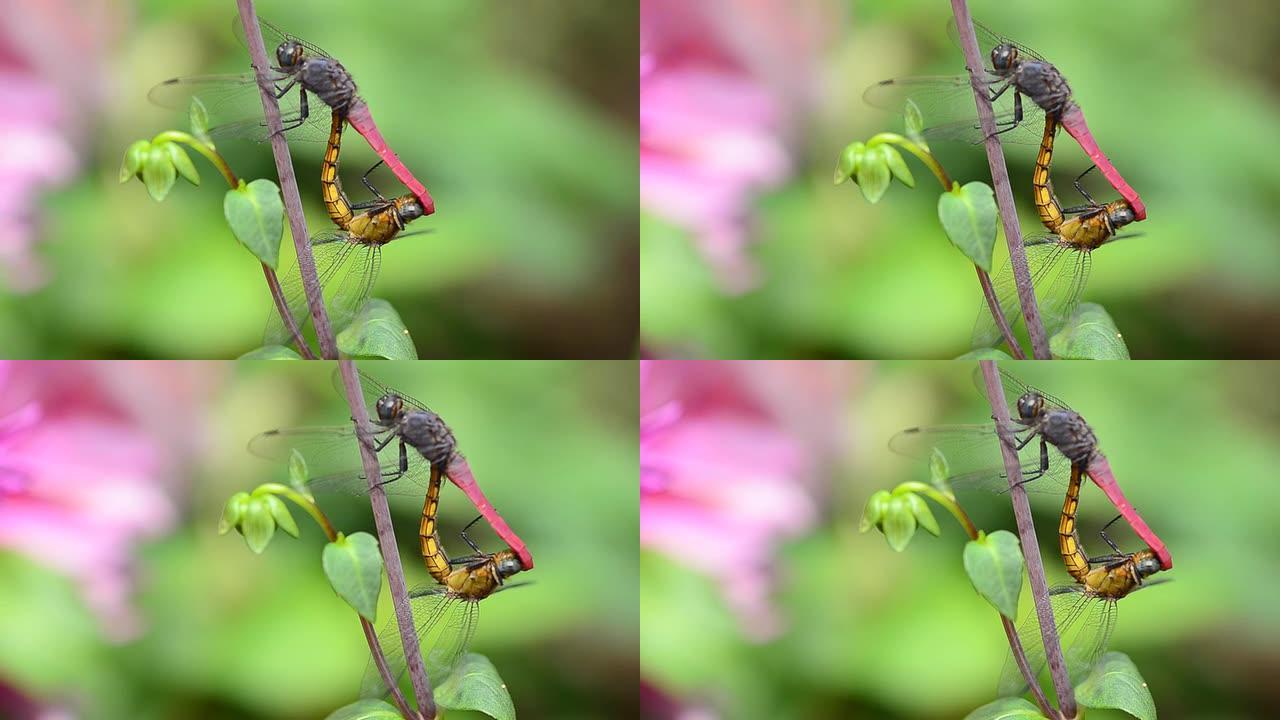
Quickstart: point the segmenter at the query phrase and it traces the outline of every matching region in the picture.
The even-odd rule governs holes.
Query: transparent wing
[[[1010,262],[1006,259],[1000,270],[992,278],[992,287],[999,306],[1011,329],[1016,328],[1022,316],[1017,290]],[[1003,339],[984,297],[980,304],[971,337],[971,348],[996,347]]]
[[[1046,332],[1053,334],[1064,326],[1078,305],[1088,278],[1091,265],[1091,253],[1060,244],[1054,244],[1049,252],[1053,255],[1052,268],[1046,267],[1045,272],[1037,276],[1037,292]]]
[[[370,294],[371,288],[376,280],[380,268],[381,248],[378,244],[361,244],[362,250],[357,252],[355,262],[348,263],[345,271],[337,282],[332,284],[332,292],[328,304],[331,323],[335,333],[341,331],[347,327]]]
[[[148,94],[149,101],[158,106],[185,111],[189,108],[192,97],[199,97],[209,114],[209,135],[215,139],[234,138],[262,142],[270,137],[265,121],[261,99],[254,75],[250,72],[237,75],[207,75],[171,78],[153,87]],[[307,119],[302,119],[300,106],[301,90],[296,86],[278,99],[283,125],[290,140],[305,141],[328,141],[331,113],[327,105],[315,98],[309,98]],[[272,70],[269,78],[281,89],[289,76]]]
[[[428,677],[434,687],[447,678],[458,658],[468,645],[478,618],[478,603],[453,595],[441,587],[426,589],[414,589],[411,600],[415,629]],[[397,619],[392,616],[378,638],[391,675],[398,680],[404,676],[406,665]],[[364,698],[384,697],[389,691],[371,657],[361,683],[360,696]]]
[[[1078,272],[1075,264],[1078,259],[1068,253],[1078,252],[1057,241],[1058,237],[1050,234],[1024,238],[1024,247],[1033,286],[1046,331],[1051,333],[1059,327],[1078,303],[1083,284],[1074,289],[1074,300],[1070,296],[1073,291],[1070,278],[1061,280],[1060,275]],[[1015,279],[1007,259],[992,280],[993,289],[1000,307],[1012,330],[1023,319]],[[971,348],[994,347],[1002,338],[984,299],[980,306],[971,339]],[[1063,317],[1062,312],[1069,303],[1071,307]]]
[[[994,423],[982,425],[958,425],[909,428],[895,435],[890,442],[890,449],[899,454],[923,460],[930,460],[936,450],[946,462],[949,473],[947,482],[957,491],[976,490],[999,493],[1008,491],[1009,487]],[[1070,465],[1055,448],[1049,447],[1049,468],[1041,477],[1023,486],[1028,492],[1058,494],[1065,488]],[[1023,476],[1038,474],[1041,465],[1040,442],[1032,441],[1018,453]],[[1024,429],[1019,426],[1015,431]]]
[[[978,44],[985,66],[989,61],[992,49],[1002,43],[1008,43],[1018,48],[1020,54],[1026,59],[1034,59],[1047,62],[1044,57],[1032,49],[1012,39],[995,32],[975,19],[973,23]],[[949,37],[957,48],[961,47],[958,29],[954,17],[948,21],[947,31]]]
[[[1114,602],[1088,594],[1078,585],[1051,589],[1051,604],[1068,671],[1073,683],[1091,668],[1108,640],[1115,621]],[[1018,628],[1018,636],[1033,676],[1038,677],[1047,664],[1037,613],[1032,609]],[[1017,696],[1026,691],[1028,686],[1011,653],[1006,658],[997,687],[999,696]]]
[[[1002,369],[1001,374],[1003,390],[1011,412],[1011,417],[1017,417],[1016,407],[1018,399],[1026,393],[1033,392],[1038,394],[1044,399],[1046,407],[1070,411],[1070,407],[1064,402],[1043,390],[1030,385],[1019,379],[1010,373]],[[974,372],[975,384],[985,396],[985,386],[979,369]]]
[[[250,441],[249,451],[259,457],[279,462],[288,462],[294,450],[302,454],[307,463],[310,479],[308,485],[314,492],[333,492],[354,495],[368,494],[368,486],[354,429],[351,425],[335,426],[311,426],[275,429],[259,434]],[[385,446],[378,456],[385,492],[392,495],[423,495],[429,479],[429,464],[418,452],[406,447],[403,455],[405,471],[401,473],[401,443],[393,440]],[[386,439],[386,433],[378,433],[374,440]]]
[[[268,58],[274,63],[276,50],[279,45],[287,40],[298,42],[311,54],[328,57],[333,57],[328,53],[319,47],[292,34],[286,32],[259,16],[258,20]],[[232,18],[232,32],[243,47],[248,47],[243,25],[240,18],[237,16]]]
[[[333,278],[345,274],[350,264],[367,250],[368,246],[353,241],[350,235],[344,231],[332,230],[313,235],[311,243],[318,281],[322,289],[328,288]],[[289,311],[301,330],[309,319],[309,306],[301,276],[295,264],[280,276],[281,291]],[[291,340],[281,318],[273,306],[269,313],[264,334],[264,345],[285,345]]]
[[[920,109],[925,128],[923,132],[926,139],[980,144],[985,138],[977,118],[976,103],[967,74],[954,76],[928,76],[897,78],[883,81],[872,86],[864,93],[864,101],[873,106],[900,114],[904,113],[908,99]],[[1023,121],[1012,129],[998,134],[1002,142],[1039,145],[1043,134],[1043,110],[1033,102],[1023,99]],[[1013,91],[1007,91],[993,103],[993,110],[998,127],[1002,129],[1010,126],[1014,118]],[[1001,81],[993,75],[984,79],[989,84]]]
[[[378,417],[375,410],[377,401],[381,396],[388,394],[395,394],[402,398],[406,405],[428,412],[433,412],[423,403],[406,395],[399,390],[389,387],[362,370],[359,372],[364,399],[371,418]],[[335,370],[332,375],[332,384],[339,394],[345,396],[345,391],[340,370]]]

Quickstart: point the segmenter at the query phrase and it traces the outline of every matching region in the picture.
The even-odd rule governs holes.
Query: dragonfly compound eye
[[[501,578],[505,578],[521,572],[524,568],[519,558],[512,554],[511,555],[499,558],[497,564],[498,573]]]
[[[1162,568],[1158,559],[1154,557],[1144,557],[1137,562],[1137,571],[1140,578],[1144,578],[1161,571]]]
[[[425,213],[423,206],[415,197],[398,204],[397,211],[402,223],[407,223],[418,218],[422,217]]]
[[[400,415],[403,404],[402,400],[398,395],[388,394],[380,397],[376,405],[376,409],[379,419],[385,423],[393,422]]]
[[[1039,415],[1043,404],[1043,399],[1038,393],[1026,393],[1019,398],[1017,405],[1019,416],[1023,419],[1032,419]]]
[[[291,40],[283,42],[277,47],[277,60],[281,69],[286,69],[296,67],[302,60],[303,48],[300,43]]]
[[[1127,202],[1119,201],[1116,203],[1112,203],[1113,206],[1109,213],[1109,217],[1112,224],[1116,229],[1132,223],[1136,218],[1132,208]]]
[[[991,60],[994,69],[998,71],[1006,71],[1010,69],[1016,61],[1018,53],[1016,47],[1007,43],[1002,43],[991,50]]]

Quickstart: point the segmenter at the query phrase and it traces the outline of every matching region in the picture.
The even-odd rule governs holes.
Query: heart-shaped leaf
[[[400,317],[391,304],[384,300],[373,298],[366,302],[348,326],[337,335],[338,348],[343,354],[355,358],[382,358],[392,360],[406,360],[417,359],[416,347]]]
[[[446,709],[481,711],[496,720],[515,720],[514,706],[506,686],[493,665],[485,656],[469,652],[459,660],[448,677],[435,688],[436,703]]]
[[[362,699],[338,709],[326,716],[325,720],[402,720],[402,716],[396,708],[381,700],[375,699]]]
[[[938,207],[939,218],[950,241],[972,261],[984,270],[990,272],[997,225],[997,209],[992,188],[980,182],[972,182],[962,186],[955,182],[952,189],[940,196]]]
[[[1100,708],[1119,709],[1141,720],[1155,720],[1157,713],[1150,690],[1135,665],[1127,655],[1117,652],[1109,652],[1104,655],[1093,668],[1090,673],[1076,688],[1076,700],[1083,706],[1096,709]]]
[[[1042,720],[1043,716],[1037,707],[1029,701],[1022,698],[1001,698],[997,700],[977,708],[965,716],[964,720]]]
[[[383,566],[376,539],[367,533],[358,532],[348,536],[342,536],[325,546],[322,556],[323,568],[335,592],[362,616],[371,622],[375,621],[378,597],[380,592]]]
[[[290,348],[278,345],[268,345],[253,350],[239,357],[238,359],[245,360],[302,360],[301,356],[296,352]]]
[[[246,184],[242,181],[238,188],[228,191],[224,197],[224,215],[237,239],[257,257],[273,269],[277,268],[280,244],[283,232],[283,205],[278,187],[271,180],[259,179]]]
[[[959,360],[977,360],[988,359],[1002,361],[1012,361],[1012,357],[999,349],[991,348],[974,349],[954,359]]]
[[[1110,316],[1102,306],[1092,303],[1082,303],[1076,309],[1063,328],[1050,338],[1050,350],[1055,359],[1094,359],[1098,360],[1131,359],[1121,334]]]
[[[1023,559],[1018,538],[1008,531],[1000,530],[988,535],[980,533],[978,539],[967,543],[963,553],[964,567],[975,589],[1002,614],[1011,619],[1016,619],[1018,600],[1022,585]]]

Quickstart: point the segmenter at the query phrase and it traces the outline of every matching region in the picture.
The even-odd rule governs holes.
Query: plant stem
[[[913,492],[926,495],[945,508],[960,522],[971,540],[978,538],[978,530],[962,507],[952,497],[930,485],[916,481],[910,481],[901,484],[895,489],[895,493],[900,490]]]
[[[218,169],[233,191],[239,187],[239,181],[224,158],[213,148],[188,133],[177,131],[167,131],[159,134],[152,140],[153,144],[159,142],[177,142],[188,146],[203,156]],[[275,271],[263,261],[262,266],[273,302],[283,321],[303,357],[307,359],[315,359],[315,355],[302,337],[301,332],[288,309]]]
[[[306,511],[320,526],[330,542],[337,540],[337,532],[326,516],[312,500],[290,487],[279,483],[264,483],[258,489],[277,495],[284,496]]]
[[[337,359],[336,343],[324,304],[323,293],[317,275],[288,145],[283,135],[283,127],[273,85],[265,76],[269,64],[252,0],[236,0],[259,86],[284,203],[297,256],[298,266],[322,356],[329,359]]]
[[[1025,359],[1025,354],[1013,335],[1011,329],[995,295],[988,273],[979,264],[973,263],[985,299],[997,326],[1003,336],[1012,356],[1016,359]],[[907,138],[895,133],[879,133],[868,141],[868,146],[878,142],[888,142],[896,145],[909,152],[919,159],[930,169],[941,184],[945,193],[952,189],[952,182],[945,170],[932,154]]]
[[[1011,650],[1016,655],[1022,655],[1018,663],[1041,708],[1049,718],[1074,718],[1076,714],[1076,703],[1063,658],[1031,513],[1022,478],[1020,463],[1009,428],[1011,423],[999,373],[994,361],[984,360],[979,362],[996,425],[1018,531],[1047,658],[1061,711],[1054,712],[1044,697],[1036,677],[1031,674],[1020,642],[1011,642]]]
[[[430,681],[425,672],[403,572],[394,535],[394,529],[381,480],[381,469],[375,453],[359,377],[353,362],[348,358],[338,360],[344,388],[353,420],[356,426],[363,466],[369,486],[369,493],[380,545],[408,669],[415,692],[419,713],[434,719],[437,711]]]
[[[986,137],[985,145],[1010,257],[1010,262],[1033,352],[1035,359],[1050,359],[1049,345],[1038,309],[1026,259],[1006,165],[998,138],[991,104],[986,87],[979,81],[985,74],[966,0],[950,0],[967,66],[971,77],[980,125]]]

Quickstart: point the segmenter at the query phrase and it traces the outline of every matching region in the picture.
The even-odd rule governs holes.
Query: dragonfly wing
[[[979,425],[960,425],[910,428],[895,435],[890,442],[890,450],[908,457],[932,461],[936,452],[946,461],[947,483],[958,491],[975,490],[999,493],[1008,491],[1009,487],[999,443],[994,424]],[[1058,463],[1051,457],[1049,479],[1028,484],[1024,488],[1029,492],[1057,493],[1063,482],[1061,473],[1056,472]],[[1040,467],[1039,443],[1031,442],[1021,450],[1019,457],[1023,476],[1038,472]]]
[[[319,284],[323,288],[348,260],[357,243],[345,242],[350,237],[344,231],[331,231],[314,235],[311,240],[313,257]],[[309,307],[304,285],[296,264],[280,276],[281,292],[290,313],[301,330],[309,317]],[[264,333],[264,345],[287,344],[290,339],[283,322],[273,307],[269,315]]]
[[[1029,392],[1037,393],[1044,399],[1047,406],[1064,410],[1070,410],[1069,406],[1059,399],[1036,387],[1029,385],[1007,371],[1001,369],[1002,386],[1010,409],[1011,417],[1017,417],[1017,401],[1023,395]],[[985,386],[980,369],[974,371],[974,381],[981,393],[985,396]]]
[[[1066,667],[1073,686],[1083,680],[1104,652],[1115,626],[1117,614],[1117,604],[1115,600],[1085,596],[1087,602],[1063,603],[1070,614],[1063,620],[1059,620],[1059,630]]]
[[[356,252],[356,261],[348,263],[344,273],[332,286],[333,291],[329,302],[331,323],[335,332],[339,332],[346,328],[369,296],[371,288],[377,277],[380,268],[381,248],[378,244],[362,244]]]
[[[1065,638],[1067,633],[1073,633],[1079,619],[1099,603],[1098,599],[1082,592],[1080,586],[1055,587],[1052,591],[1051,604],[1060,640],[1066,648]],[[1032,676],[1038,678],[1046,665],[1046,657],[1038,615],[1033,608],[1019,625],[1017,634]],[[997,687],[997,693],[1001,696],[1019,696],[1029,688],[1011,652],[1006,658]]]
[[[426,590],[415,588],[412,594],[411,604],[416,634],[420,640],[423,636],[454,601],[442,588],[433,588]],[[390,677],[398,684],[405,674],[407,666],[397,617],[393,614],[379,634],[378,640]],[[390,691],[374,661],[371,657],[361,682],[360,698],[384,698]]]
[[[995,32],[977,20],[973,20],[973,24],[984,66],[989,66],[992,49],[1003,42],[1016,46],[1024,59],[1034,59],[1044,61],[1042,56],[1030,48],[1007,37]],[[948,21],[947,31],[949,37],[958,49],[962,47],[956,22],[954,18]]]
[[[378,399],[387,394],[396,394],[408,405],[423,411],[432,412],[425,404],[405,394],[399,390],[390,387],[374,378],[362,369],[359,373],[362,390],[367,408],[371,418],[377,418],[375,410]],[[332,375],[333,386],[340,394],[345,395],[345,389],[340,371],[335,369]]]
[[[296,36],[286,32],[259,16],[258,20],[267,56],[274,65],[276,61],[276,51],[278,46],[287,40],[294,41],[300,43],[312,54],[331,57],[331,55],[319,47]],[[238,16],[233,18],[232,27],[233,34],[246,49],[248,45],[244,30],[244,24]]]
[[[1066,325],[1078,305],[1088,278],[1091,266],[1091,252],[1060,246],[1059,256],[1066,254],[1057,264],[1059,268],[1044,280],[1045,290],[1038,294],[1042,299],[1046,330],[1051,334],[1058,331]]]
[[[337,426],[315,426],[275,429],[260,434],[250,441],[249,451],[260,457],[286,463],[296,449],[306,461],[309,475],[308,487],[318,492],[333,492],[356,495],[368,494],[368,484],[363,468],[362,459],[353,425]],[[392,441],[378,455],[381,472],[386,481],[383,487],[388,495],[420,495],[424,493],[429,473],[429,466],[415,450],[406,453],[407,471],[400,474],[399,443]]]
[[[1010,262],[1006,260],[1003,266],[992,278],[993,290],[999,306],[1011,330],[1016,328],[1022,316],[1019,298]],[[971,348],[995,347],[1003,340],[1002,335],[992,315],[988,304],[984,298],[980,306],[971,337]]]

